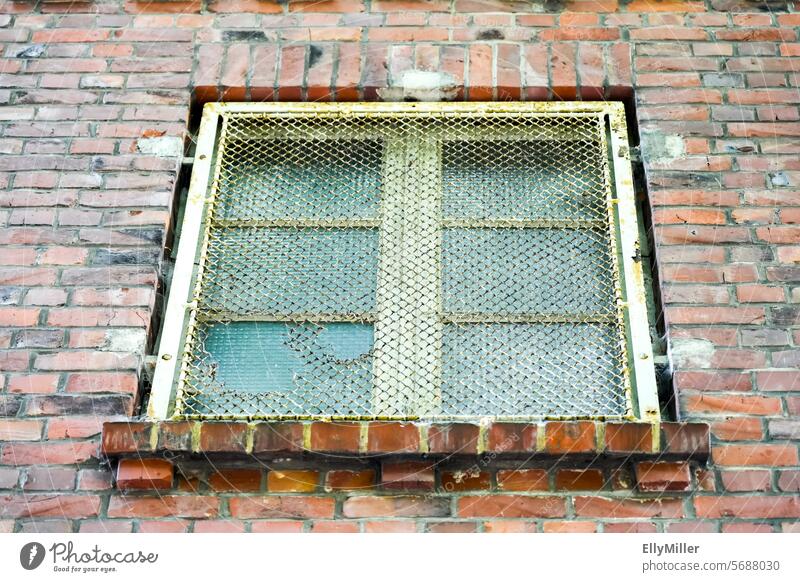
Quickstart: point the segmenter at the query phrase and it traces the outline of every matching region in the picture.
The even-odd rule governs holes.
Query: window
[[[607,418],[657,420],[659,412],[638,242],[638,231],[623,107],[619,103],[531,103],[209,104],[205,107],[150,403],[150,416],[200,418],[479,419]]]

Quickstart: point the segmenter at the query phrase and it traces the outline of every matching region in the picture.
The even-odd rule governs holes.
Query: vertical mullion
[[[441,407],[441,355],[442,325],[439,318],[440,292],[441,158],[439,142],[421,133],[417,127],[410,127],[409,131],[388,140],[385,154],[380,243],[380,256],[377,290],[377,320],[375,326],[375,344],[373,409],[377,417],[418,417],[436,415]]]

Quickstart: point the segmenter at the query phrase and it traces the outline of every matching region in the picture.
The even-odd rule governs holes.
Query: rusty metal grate
[[[173,370],[173,416],[201,418],[343,418],[362,419],[628,417],[636,415],[627,293],[621,263],[620,221],[609,141],[612,129],[605,108],[520,107],[512,111],[467,106],[444,108],[400,104],[387,108],[310,107],[289,111],[222,110],[209,169],[211,175],[204,203],[187,306],[180,362]]]

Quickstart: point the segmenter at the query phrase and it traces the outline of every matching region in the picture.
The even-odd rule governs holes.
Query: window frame
[[[198,265],[207,245],[204,235],[205,216],[211,188],[219,170],[215,157],[221,119],[227,113],[263,113],[293,115],[326,112],[344,112],[364,115],[418,112],[490,114],[503,113],[597,114],[606,118],[610,178],[608,186],[615,194],[609,219],[617,241],[618,274],[623,300],[632,414],[623,420],[659,422],[660,414],[639,237],[639,229],[624,106],[621,102],[415,102],[407,103],[208,103],[203,108],[176,260],[161,332],[147,415],[153,419],[182,418],[174,413],[174,401],[181,378],[181,355],[194,304],[190,300],[199,286]]]

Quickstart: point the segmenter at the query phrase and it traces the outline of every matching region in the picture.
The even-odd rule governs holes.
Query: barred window
[[[621,103],[579,103],[209,104],[204,109],[179,250],[165,318],[149,411],[155,418],[506,419],[585,418],[658,419],[658,407],[624,115]]]

